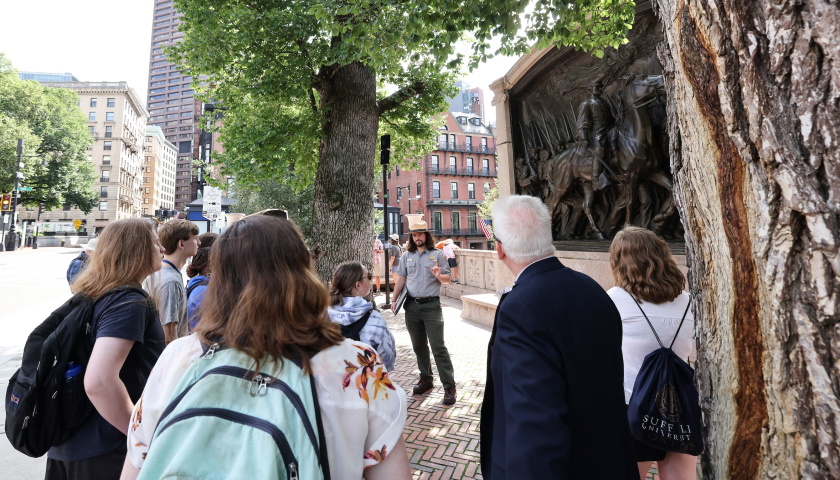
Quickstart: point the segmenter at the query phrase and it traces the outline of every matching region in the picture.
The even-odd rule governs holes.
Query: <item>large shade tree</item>
[[[529,3],[510,0],[480,0],[472,2],[445,0],[303,0],[285,1],[175,0],[177,10],[182,13],[183,41],[168,51],[186,72],[205,82],[204,97],[221,103],[228,109],[221,130],[226,152],[219,158],[239,182],[252,183],[265,178],[281,179],[293,170],[297,179],[314,178],[313,244],[321,253],[316,270],[326,280],[340,261],[370,259],[375,165],[379,133],[391,133],[396,159],[422,156],[430,147],[442,111],[461,59],[456,53],[456,42],[470,36],[474,63],[488,58],[490,38],[501,35],[506,53],[523,52],[535,37],[546,43],[556,40],[588,47],[619,44],[632,17],[632,2],[617,0],[586,0],[575,3],[539,2],[531,18],[520,15]],[[596,14],[606,5],[612,6],[606,15]],[[531,26],[519,34],[524,19]],[[586,22],[598,28],[581,28]],[[564,26],[555,28],[558,18]]]
[[[20,185],[27,189],[20,192],[19,205],[36,206],[41,203],[48,209],[70,205],[89,213],[97,200],[93,190],[94,174],[93,166],[87,157],[87,148],[92,142],[87,125],[87,120],[79,108],[77,94],[71,90],[45,87],[36,82],[21,80],[9,61],[0,53],[0,191],[12,191],[17,167],[17,139],[24,139],[23,179]]]
[[[665,42],[658,51],[665,70],[670,103],[671,155],[680,210],[686,230],[692,291],[698,320],[698,377],[709,445],[702,458],[704,478],[763,479],[840,478],[840,236],[840,8],[836,2],[801,0],[796,2],[723,0],[693,2],[658,0],[653,1],[665,32]]]

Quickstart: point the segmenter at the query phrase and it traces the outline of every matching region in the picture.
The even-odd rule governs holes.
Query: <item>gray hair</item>
[[[498,242],[502,244],[505,252],[514,263],[529,263],[554,254],[551,230],[551,218],[546,206],[542,201],[535,197],[524,195],[514,195],[500,198],[494,202],[492,209],[493,231]]]

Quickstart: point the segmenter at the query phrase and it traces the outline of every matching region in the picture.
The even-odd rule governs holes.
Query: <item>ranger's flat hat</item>
[[[408,228],[411,233],[420,232],[428,232],[428,226],[426,222],[423,218],[423,214],[407,214],[404,216],[408,217]]]

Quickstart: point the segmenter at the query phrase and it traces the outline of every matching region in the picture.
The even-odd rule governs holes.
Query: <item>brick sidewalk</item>
[[[425,395],[411,396],[411,390],[420,378],[409,336],[405,328],[403,312],[394,317],[389,311],[383,313],[395,338],[397,353],[396,366],[390,377],[407,391],[408,409],[405,436],[414,480],[458,480],[483,479],[480,470],[479,435],[480,412],[486,378],[486,353],[491,331],[487,328],[461,319],[461,301],[443,297],[443,308],[446,344],[454,366],[457,389],[457,401],[455,405],[448,407],[442,405],[443,392],[432,357],[435,388]],[[654,468],[646,479],[659,480]],[[377,303],[384,303],[384,296],[377,296]]]

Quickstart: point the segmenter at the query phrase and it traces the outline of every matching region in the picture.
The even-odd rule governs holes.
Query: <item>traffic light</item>
[[[12,207],[11,208],[12,198],[11,194],[2,194],[2,200],[0,203],[0,207],[1,205],[0,211],[11,211]]]

